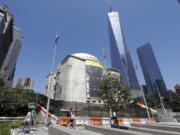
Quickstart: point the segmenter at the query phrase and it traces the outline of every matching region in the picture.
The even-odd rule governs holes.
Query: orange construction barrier
[[[124,119],[122,118],[118,118],[118,125],[123,125],[124,123]]]
[[[67,126],[68,124],[68,117],[64,116],[60,116],[62,117],[59,117],[59,121],[58,124],[62,126]]]
[[[157,121],[153,118],[151,118],[147,120],[149,121],[147,122],[151,123],[155,123]]]
[[[132,123],[141,123],[141,120],[137,118],[133,118],[132,121]]]
[[[93,125],[101,125],[102,123],[102,118],[100,117],[90,117],[90,124]]]

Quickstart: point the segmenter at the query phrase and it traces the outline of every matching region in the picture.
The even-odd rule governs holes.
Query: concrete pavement
[[[48,135],[48,128],[44,125],[39,125],[39,126],[35,128],[31,128],[30,133],[23,134],[25,133],[20,132],[21,128],[14,129],[14,130],[12,134],[13,135]]]
[[[51,126],[47,127],[44,125],[40,125],[40,126],[35,128],[31,128],[31,129],[30,133],[25,133],[27,134],[18,131],[22,130],[20,128],[14,129],[13,134],[11,135],[59,135],[57,134],[61,133],[61,135],[65,135],[67,133],[74,135],[102,135],[104,134],[96,133],[91,131],[85,130],[86,129],[82,126],[75,127],[77,128],[75,130],[70,128],[71,127],[65,127],[57,125],[49,125]],[[48,134],[48,130],[52,132]],[[53,130],[51,127],[53,126]],[[64,132],[64,133],[62,132],[63,130]],[[56,130],[57,129],[59,130]]]
[[[69,127],[67,127],[56,125],[51,125],[48,127],[44,126],[46,125],[41,125],[35,128],[29,133],[25,135],[180,135],[180,131],[179,133],[180,128],[178,124],[174,124],[170,126],[169,124],[165,125],[162,125],[162,123],[158,123],[156,124],[133,124],[130,126],[125,131],[124,129],[112,128],[109,126],[77,126],[75,130]],[[19,129],[15,129],[12,135],[24,135],[24,133],[19,133],[20,129],[19,127]]]

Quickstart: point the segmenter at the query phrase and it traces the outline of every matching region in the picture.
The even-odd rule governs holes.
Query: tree
[[[180,97],[177,93],[173,92],[170,93],[163,98],[163,102],[165,106],[166,109],[172,109],[174,111],[180,111]],[[154,95],[156,96],[146,96],[148,106],[152,108],[162,108],[161,103],[160,105],[160,100],[158,95]]]
[[[3,80],[1,74],[0,76],[0,87],[4,87],[5,84]]]
[[[178,112],[180,111],[180,97],[177,93],[173,92],[169,94],[169,95],[164,98],[164,100],[166,108],[172,109],[173,111]]]
[[[147,96],[145,97],[147,101],[147,106],[153,108],[161,108],[160,100],[158,95],[150,96],[145,95]]]
[[[27,112],[28,107],[28,103],[37,103],[37,100],[38,94],[33,92],[32,90],[28,90],[22,89],[13,88],[1,87],[0,90],[0,116],[18,116],[25,115]]]
[[[99,83],[99,90],[101,94],[101,97],[104,101],[105,106],[109,109],[116,112],[121,108],[127,108],[130,102],[130,88],[129,86],[125,86],[123,85],[121,80],[119,76],[119,75],[107,73],[102,78]]]

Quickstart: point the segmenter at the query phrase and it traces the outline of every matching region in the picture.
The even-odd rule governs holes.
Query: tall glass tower
[[[150,44],[151,43],[147,43],[142,46],[138,48],[137,47],[137,52],[142,69],[146,83],[148,91],[148,95],[156,95],[158,89],[161,94],[161,95],[165,95],[167,93],[167,89],[159,67],[155,57],[154,53]]]
[[[125,85],[129,85],[132,89],[137,90],[139,90],[139,86],[137,78],[133,64],[128,48],[124,38],[120,22],[118,12],[111,11],[111,7],[110,10],[110,12],[108,12],[108,20],[109,38],[110,44],[111,60],[111,64],[113,68],[118,68],[122,77],[123,82]]]

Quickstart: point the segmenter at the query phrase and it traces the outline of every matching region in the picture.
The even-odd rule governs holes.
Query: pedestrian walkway
[[[78,126],[74,129],[69,127],[67,127],[56,125],[50,125],[49,128],[49,134],[47,135],[65,135],[63,134],[70,135],[103,135],[103,134],[91,131],[85,129],[84,126]]]
[[[25,133],[27,134],[20,132],[21,129],[20,128],[14,129],[13,134],[11,135],[48,135],[48,129],[45,125],[41,125],[35,128],[31,128],[30,133]]]
[[[21,129],[20,128],[14,129],[13,134],[11,135],[48,135],[48,127],[47,127],[44,125],[40,125],[39,127],[35,128],[31,128],[31,129],[30,133],[24,133],[20,132]],[[66,130],[68,130],[74,134],[72,135],[78,135],[80,134],[83,135],[81,134],[86,135],[101,135],[103,134],[93,132],[91,131],[85,130],[83,126],[77,126],[75,130],[69,127],[62,127]],[[59,126],[58,124],[57,126]]]

